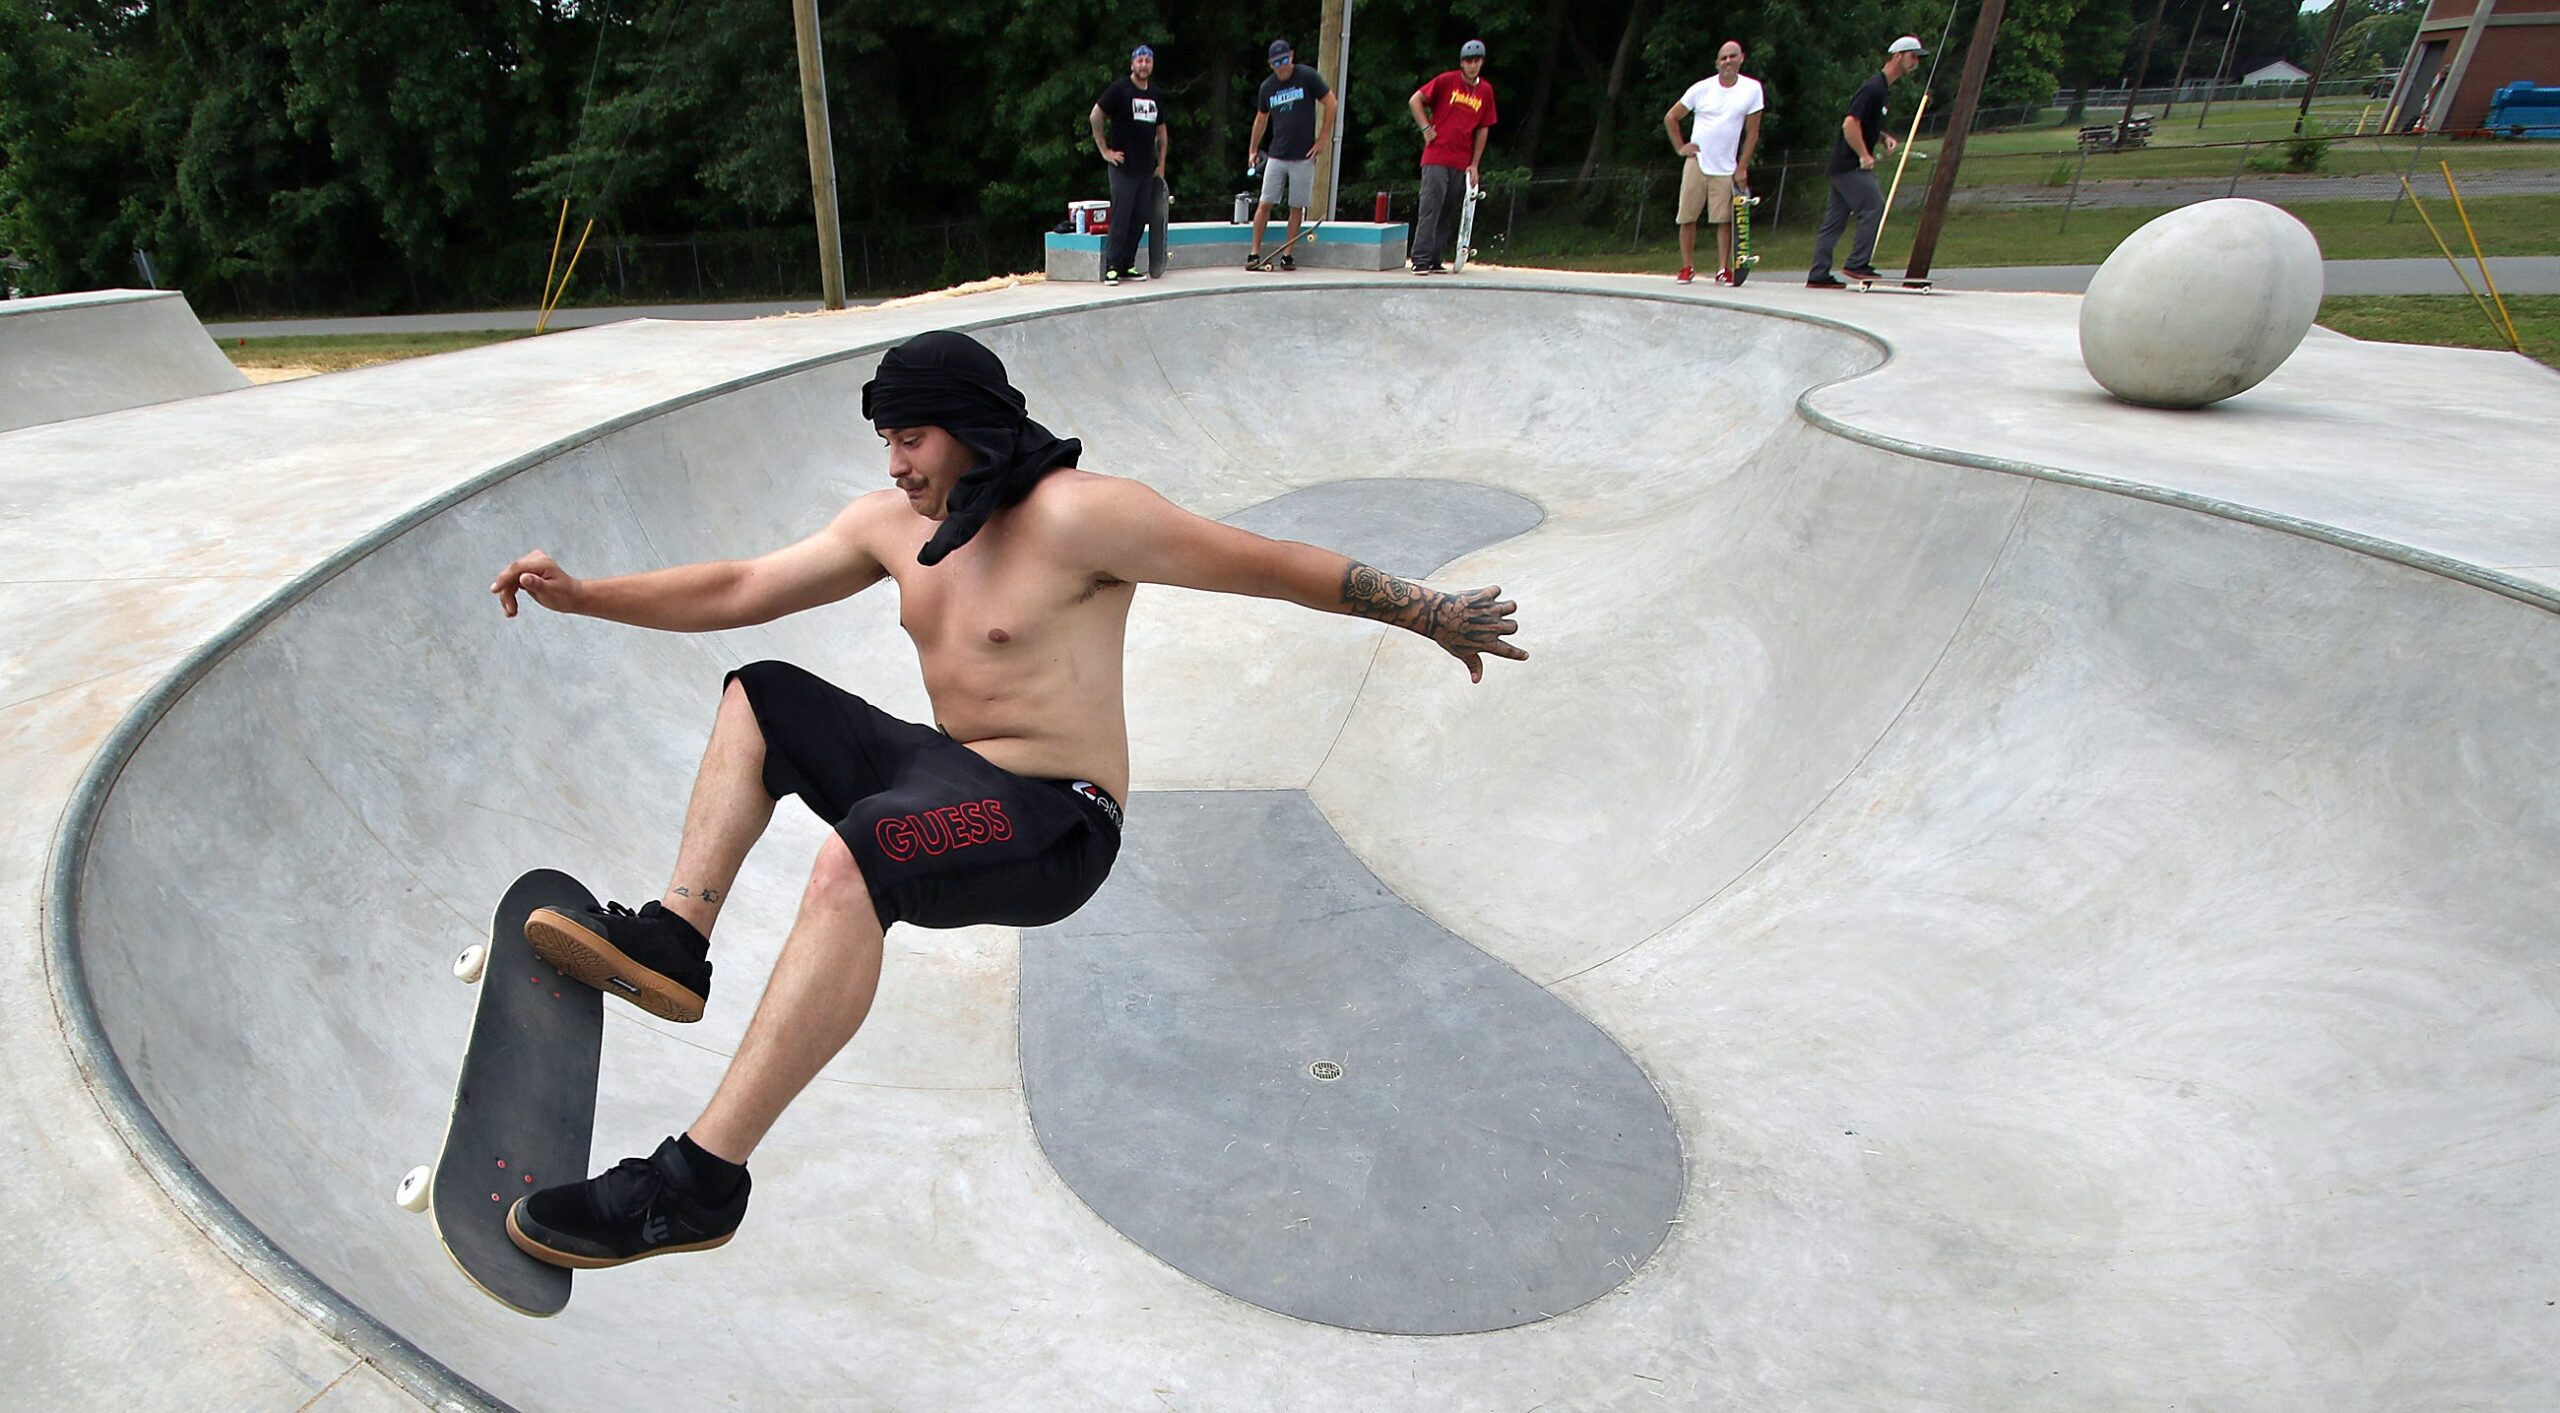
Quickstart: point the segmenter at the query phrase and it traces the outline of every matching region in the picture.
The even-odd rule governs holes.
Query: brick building
[[[2518,79],[2560,87],[2560,0],[2435,0],[2429,5],[2392,97],[2388,123],[2391,131],[2408,131],[2423,121],[2431,132],[2459,131],[2483,126],[2494,91]]]

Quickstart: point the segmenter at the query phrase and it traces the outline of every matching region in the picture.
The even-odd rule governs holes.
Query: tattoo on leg
[[[722,895],[722,890],[705,888],[698,890],[681,886],[672,888],[673,894],[680,897],[695,899],[706,904],[717,903]]]

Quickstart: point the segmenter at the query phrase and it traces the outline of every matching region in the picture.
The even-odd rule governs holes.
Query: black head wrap
[[[1082,453],[1079,440],[1058,438],[1027,416],[1025,397],[1010,385],[1002,360],[975,339],[956,331],[924,332],[889,351],[862,392],[862,412],[878,429],[940,426],[977,455],[976,464],[958,480],[946,500],[946,518],[918,555],[920,564],[931,566],[968,541],[993,514],[1021,501],[1048,470],[1075,465]]]

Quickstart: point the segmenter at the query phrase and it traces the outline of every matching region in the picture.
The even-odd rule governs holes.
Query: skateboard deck
[[[1317,220],[1301,229],[1298,235],[1290,237],[1249,267],[1252,271],[1267,272],[1277,270],[1276,261],[1301,241],[1313,242],[1317,231],[1324,225],[1324,220]]]
[[[1751,211],[1759,202],[1760,198],[1742,192],[1734,200],[1736,251],[1731,277],[1732,286],[1737,288],[1743,285],[1760,258],[1752,251],[1751,236]]]
[[[1483,194],[1475,179],[1471,175],[1461,209],[1461,216],[1451,266],[1451,273],[1463,272],[1473,253],[1472,240],[1475,215]]]
[[[597,907],[589,891],[563,872],[538,868],[517,879],[497,905],[481,978],[481,988],[445,1141],[428,1189],[439,1240],[465,1275],[488,1296],[524,1314],[547,1317],[566,1306],[572,1272],[537,1261],[512,1244],[504,1223],[515,1201],[535,1190],[587,1178],[599,1076],[603,995],[561,973],[537,956],[524,936],[525,920],[536,907]]]
[[[1868,280],[1843,274],[1844,279],[1854,291],[1862,293],[1886,292],[1891,293],[1936,294],[1932,282],[1925,280],[1916,281],[1908,280],[1895,281],[1882,279]]]

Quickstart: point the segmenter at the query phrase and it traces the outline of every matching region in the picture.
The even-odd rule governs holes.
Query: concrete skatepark
[[[33,427],[0,436],[4,746],[7,1010],[6,1371],[48,1405],[1114,1407],[2539,1407],[2559,1400],[2555,1093],[2560,497],[2547,476],[2560,380],[2519,358],[2313,338],[2258,389],[2196,414],[2118,405],[2080,369],[2069,296],[1674,295],[1665,280],[1487,271],[1423,287],[1399,276],[1200,277],[1121,294],[1049,285],[752,325],[635,324]],[[440,1137],[472,996],[446,970],[514,873],[547,863],[625,899],[659,886],[723,668],[779,655],[917,717],[923,693],[885,596],[714,639],[494,612],[485,576],[535,544],[588,573],[757,551],[882,480],[852,395],[887,342],[953,325],[989,340],[1051,426],[1202,513],[1354,548],[1454,587],[1497,582],[1519,601],[1530,658],[1475,686],[1429,645],[1355,621],[1149,589],[1130,626],[1131,850],[1090,916],[1049,931],[893,932],[880,1010],[757,1157],[758,1205],[730,1248],[587,1276],[557,1320],[525,1322],[471,1292],[390,1188]],[[640,1151],[690,1118],[743,1025],[821,826],[786,804],[724,919],[712,1013],[696,1028],[610,1013],[597,1159]],[[1419,1212],[1428,1182],[1496,1205],[1498,1222]]]

